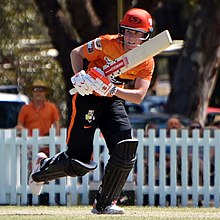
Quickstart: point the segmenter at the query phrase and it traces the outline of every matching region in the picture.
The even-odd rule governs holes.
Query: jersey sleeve
[[[148,80],[146,81],[151,81],[154,70],[155,64],[154,59],[152,58],[145,62],[144,67],[145,65],[145,68],[140,70],[137,75],[139,77]]]
[[[88,68],[88,69],[95,66],[101,68],[106,64],[105,58],[107,58],[111,60],[113,60],[119,57],[123,54],[124,54],[123,47],[120,47],[120,46],[117,35],[103,35],[83,45],[83,52],[85,56],[86,59],[90,62]],[[135,78],[139,77],[145,79],[149,81],[151,80],[154,69],[154,60],[155,59],[151,58],[146,60],[146,61],[130,70],[118,77],[125,80],[135,80]]]
[[[98,37],[100,38],[97,38],[83,45],[83,51],[85,56],[88,61],[92,61],[97,60],[104,57],[103,48],[103,47],[105,43],[103,38],[102,37]]]
[[[141,64],[128,71],[118,77],[122,80],[134,80],[138,77],[144,79],[148,81],[151,81],[154,69],[154,67],[155,63],[153,58],[150,58]]]

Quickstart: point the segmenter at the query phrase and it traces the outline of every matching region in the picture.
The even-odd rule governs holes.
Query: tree
[[[56,58],[57,51],[54,48],[49,35],[48,34],[48,30],[43,23],[42,17],[34,2],[28,0],[24,0],[19,4],[15,1],[1,0],[0,9],[0,20],[1,24],[0,29],[1,38],[0,51],[0,84],[5,85],[18,84],[24,87],[31,84],[34,79],[39,78],[47,81],[50,87],[53,88],[53,93],[51,93],[49,99],[56,102],[61,111],[62,115],[63,124],[65,124],[66,118],[66,109],[64,104],[66,92],[59,92],[61,91],[65,91],[65,87],[62,76],[62,70]],[[30,94],[25,91],[24,92],[31,98]]]
[[[23,4],[10,3],[6,0],[2,0],[4,7],[0,6],[1,14],[1,30],[2,28],[1,36],[4,36],[1,40],[0,62],[2,66],[11,68],[0,68],[1,79],[5,84],[6,76],[11,74],[14,78],[15,73],[20,76],[20,82],[24,85],[30,83],[32,79],[39,76],[49,80],[54,90],[53,99],[59,104],[64,101],[64,96],[69,95],[68,91],[72,87],[70,78],[73,74],[71,66],[69,54],[73,48],[102,34],[109,33],[117,33],[119,16],[117,14],[117,1],[113,0],[106,1],[98,0],[67,0],[63,1],[53,0],[35,0],[33,1],[23,0]],[[199,117],[203,121],[205,110],[212,91],[206,89],[214,87],[214,82],[220,65],[216,63],[217,55],[217,47],[213,44],[219,45],[219,19],[218,15],[219,5],[219,0],[211,0],[207,3],[205,0],[201,0],[187,33],[185,47],[179,61],[174,75],[171,79],[173,89],[171,92],[166,111],[169,113],[179,113],[191,118]],[[188,24],[189,14],[189,6],[188,1],[167,0],[163,1],[154,0],[148,1],[143,0],[129,1],[120,0],[123,2],[123,12],[132,7],[139,7],[148,10],[152,15],[154,19],[155,34],[165,29],[169,29],[173,38],[180,38],[184,34]],[[51,48],[55,48],[58,52],[58,57],[53,57],[45,56]],[[21,47],[21,42],[28,38],[37,40],[35,44],[25,44]],[[15,14],[20,19],[12,19]],[[43,37],[45,39],[44,43],[40,43]],[[206,55],[209,59],[205,60]],[[172,63],[173,67],[177,65]],[[201,90],[205,91],[201,94]]]
[[[166,108],[166,112],[171,113],[178,113],[192,119],[199,119],[201,123],[204,123],[206,110],[215,85],[218,73],[219,73],[220,57],[219,53],[220,49],[220,18],[219,14],[220,8],[220,1],[216,0],[205,1],[203,0],[197,7],[186,34],[185,41],[185,46],[182,52],[174,77],[172,84],[172,88]]]

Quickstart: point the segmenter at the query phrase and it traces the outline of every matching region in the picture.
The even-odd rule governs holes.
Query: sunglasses
[[[216,122],[213,124],[216,126],[220,126],[220,121]]]
[[[188,128],[193,129],[201,129],[202,127],[198,125],[194,125],[196,126],[191,126]]]
[[[45,90],[45,88],[41,87],[35,87],[34,89],[33,87],[33,92],[44,92]]]

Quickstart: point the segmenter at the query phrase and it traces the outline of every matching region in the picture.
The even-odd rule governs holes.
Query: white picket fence
[[[192,205],[197,207],[201,199],[203,206],[208,207],[212,205],[219,208],[220,176],[220,130],[215,130],[213,136],[209,130],[205,130],[201,138],[198,131],[194,131],[193,137],[188,137],[188,130],[183,130],[180,136],[176,131],[172,129],[170,137],[166,137],[166,131],[162,129],[158,138],[153,130],[149,130],[149,136],[145,138],[143,130],[137,130],[137,136],[139,143],[137,157],[137,163],[134,170],[133,169],[123,190],[134,191],[134,200],[136,205],[146,205],[145,198],[147,198],[147,205],[155,205],[155,198],[159,196],[159,206],[166,206],[169,199],[169,205],[174,206],[180,205],[185,206]],[[28,167],[27,149],[31,144],[33,147],[32,155],[36,155],[41,145],[49,145],[50,152],[50,156],[54,156],[58,148],[61,152],[66,149],[66,129],[61,129],[61,136],[55,136],[55,130],[51,128],[49,136],[45,137],[39,137],[38,130],[34,130],[32,138],[27,136],[27,131],[23,130],[21,136],[16,136],[16,130],[0,130],[0,204],[21,205],[27,205],[30,192],[27,182],[28,178]],[[97,130],[94,139],[94,153],[93,158],[100,166],[93,172],[88,174],[81,178],[62,178],[58,181],[52,181],[44,186],[43,192],[49,194],[49,204],[55,205],[55,195],[60,193],[59,203],[62,205],[73,205],[78,204],[89,205],[89,193],[93,190],[97,190],[101,180],[102,175],[101,160],[105,166],[109,157],[105,142],[101,135],[99,130]],[[210,165],[210,149],[215,150],[214,170],[215,168],[214,183],[210,184]],[[189,175],[188,168],[188,146],[192,146],[192,184],[188,184]],[[170,164],[169,183],[166,182],[167,178],[166,168],[167,164],[166,155],[166,146],[170,146]],[[203,166],[199,167],[199,151],[203,150]],[[159,160],[155,160],[155,146],[160,146]],[[203,170],[203,181],[201,185],[199,183],[200,176],[199,172],[199,168]],[[32,196],[32,204],[39,204],[38,196]],[[181,158],[177,157],[181,151]],[[177,164],[181,164],[180,171]],[[178,178],[182,178],[180,184]]]

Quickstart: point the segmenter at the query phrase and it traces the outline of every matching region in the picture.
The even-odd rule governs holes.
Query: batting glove
[[[113,84],[110,81],[105,75],[103,71],[99,68],[95,67],[89,70],[89,74],[94,81],[93,82],[92,86],[94,91],[100,95],[101,96],[111,96],[115,95],[116,91],[117,91],[117,87]]]
[[[71,95],[75,94],[77,91],[80,95],[84,96],[85,95],[89,95],[93,93],[93,89],[92,85],[93,81],[90,75],[88,74],[83,70],[82,70],[76,74],[72,78],[71,76],[71,81],[74,87],[74,88],[69,91]]]

